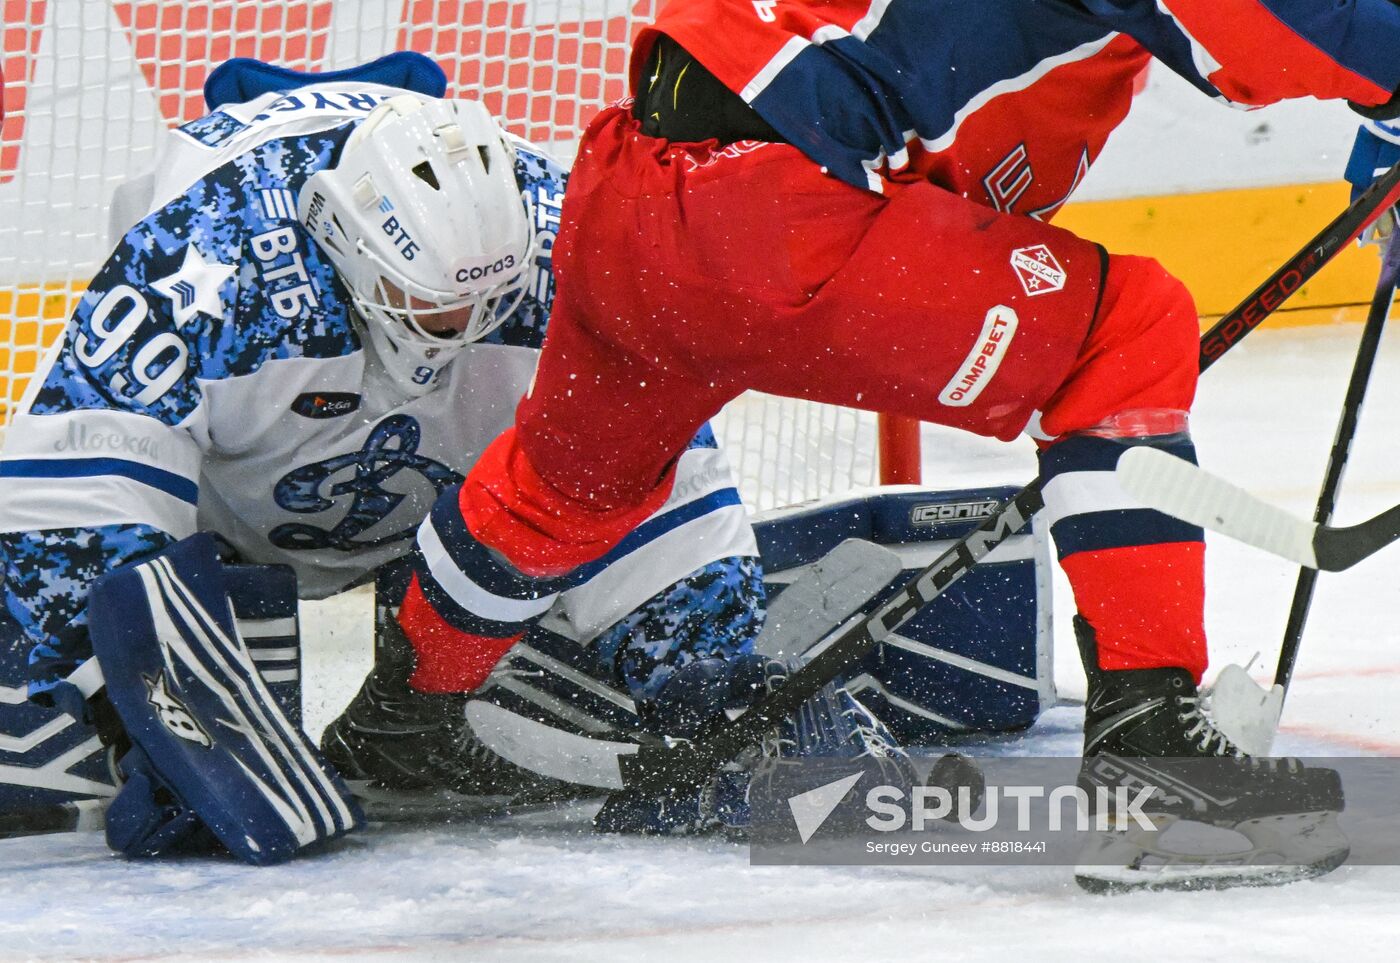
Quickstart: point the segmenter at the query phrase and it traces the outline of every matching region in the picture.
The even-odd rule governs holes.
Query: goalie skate
[[[884,782],[911,791],[916,778],[908,756],[882,723],[843,688],[830,684],[763,735],[759,744],[698,785],[682,780],[658,792],[623,788],[610,795],[595,818],[594,826],[602,832],[677,835],[718,830],[741,836],[752,826],[751,793],[762,785],[764,798],[786,798],[792,794],[772,787],[783,785],[786,769],[819,759],[837,759],[870,766]],[[658,715],[657,723],[684,738],[694,736],[717,711],[729,712],[788,683],[790,664],[756,655],[743,655],[724,663],[709,659],[710,665],[691,663],[672,678],[680,692]]]

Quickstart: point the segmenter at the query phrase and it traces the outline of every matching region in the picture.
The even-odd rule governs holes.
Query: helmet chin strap
[[[460,341],[445,341],[440,346],[423,343],[416,339],[392,337],[389,328],[396,321],[387,315],[377,318],[373,316],[375,309],[355,304],[355,314],[365,338],[366,350],[373,355],[395,388],[410,398],[422,397],[435,389],[444,370],[468,344]]]

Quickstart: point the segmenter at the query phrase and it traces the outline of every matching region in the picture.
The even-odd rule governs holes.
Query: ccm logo
[[[930,525],[950,521],[987,518],[994,514],[998,506],[997,501],[981,501],[977,502],[917,505],[911,510],[910,522],[915,525]]]
[[[1019,319],[1013,309],[999,304],[988,311],[980,336],[958,371],[941,392],[938,400],[946,406],[963,407],[971,405],[985,388],[995,374],[1007,351],[1018,327]]]
[[[499,259],[491,264],[477,267],[459,269],[456,274],[456,281],[461,282],[475,281],[489,276],[500,273],[514,267],[516,263],[516,257],[512,254]]]

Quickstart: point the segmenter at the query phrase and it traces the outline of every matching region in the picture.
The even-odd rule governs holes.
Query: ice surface
[[[0,841],[0,958],[244,960],[344,957],[383,960],[864,960],[1327,959],[1394,959],[1400,935],[1400,868],[1348,867],[1320,880],[1276,889],[1099,898],[1080,892],[1067,869],[750,867],[745,847],[716,840],[641,840],[593,837],[583,808],[477,825],[375,827],[322,855],[268,870],[209,860],[138,864],[111,857],[96,833]],[[1293,510],[1309,514],[1329,448],[1359,327],[1256,333],[1205,377],[1194,425],[1203,463],[1240,485]],[[1399,547],[1345,572],[1322,577],[1277,748],[1284,751],[1400,754]],[[1256,551],[1211,538],[1208,618],[1216,667],[1263,652],[1260,679],[1271,673],[1297,570]],[[1341,499],[1339,522],[1354,522],[1400,501],[1400,391],[1400,342],[1387,338]],[[368,663],[367,598],[357,596],[324,607],[308,624],[308,726],[318,731],[349,697]],[[1022,482],[1035,470],[1029,443],[1006,446],[928,429],[926,479],[935,486]],[[1078,710],[1053,709],[1025,739],[967,751],[1072,754],[1078,742]],[[1064,695],[1082,695],[1083,681],[1072,652],[1067,586],[1059,585],[1057,681]]]

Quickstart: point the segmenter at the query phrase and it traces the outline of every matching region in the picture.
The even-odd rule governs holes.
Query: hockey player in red
[[[419,533],[425,556],[399,618],[419,657],[413,684],[437,692],[475,687],[522,628],[522,600],[546,597],[607,552],[668,497],[675,458],[698,425],[746,388],[901,414],[1007,440],[1029,433],[1039,445],[1049,520],[1075,595],[1089,687],[1085,755],[1192,756],[1235,752],[1197,706],[1196,687],[1206,666],[1202,531],[1140,506],[1117,485],[1112,470],[1127,445],[1154,445],[1194,459],[1188,428],[1197,372],[1198,316],[1189,293],[1153,260],[1119,255],[1049,224],[1129,109],[1134,78],[1154,56],[1214,99],[1248,106],[1305,96],[1387,106],[1400,83],[1400,11],[1387,0],[1244,0],[1226,5],[1207,0],[673,0],[636,40],[631,66],[633,99],[601,112],[583,138],[555,252],[559,292],[535,383],[510,429],[481,457],[450,508],[441,504]]]

